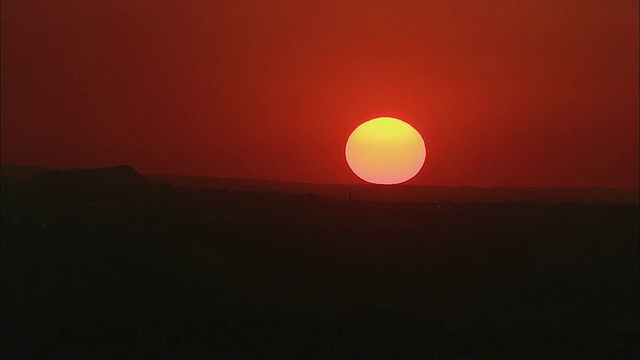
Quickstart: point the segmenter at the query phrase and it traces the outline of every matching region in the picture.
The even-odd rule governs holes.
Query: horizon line
[[[123,166],[129,166],[143,176],[170,176],[207,179],[254,181],[310,185],[323,186],[364,186],[387,187],[398,187],[402,186],[411,187],[428,187],[451,188],[499,189],[597,189],[618,190],[631,191],[640,193],[640,188],[612,187],[599,185],[579,186],[546,186],[524,185],[493,185],[487,186],[454,184],[456,185],[418,184],[409,184],[410,180],[404,183],[389,185],[369,183],[322,183],[302,181],[266,179],[262,178],[228,177],[220,176],[210,176],[190,175],[170,173],[144,173],[139,171],[133,166],[125,163],[111,166],[87,167],[53,168],[35,165],[27,165],[4,162],[0,162],[0,165],[5,166],[5,165],[29,168],[40,169],[44,171],[66,171],[74,169],[81,169],[86,170],[112,168]]]

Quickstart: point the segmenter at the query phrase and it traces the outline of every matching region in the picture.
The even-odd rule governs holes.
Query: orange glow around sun
[[[353,131],[347,142],[345,152],[347,163],[355,174],[362,179],[370,183],[389,185],[405,182],[412,178],[421,170],[426,158],[426,150],[424,142],[418,131],[404,121],[389,117],[381,117],[364,122]]]

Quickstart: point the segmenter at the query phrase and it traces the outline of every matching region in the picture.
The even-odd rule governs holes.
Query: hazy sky
[[[173,173],[189,175],[254,178],[325,183],[359,183],[344,159],[344,145],[351,131],[362,122],[377,116],[395,116],[408,122],[421,132],[427,145],[427,165],[410,184],[497,186],[600,186],[638,188],[639,139],[638,134],[638,1],[626,0],[382,1],[299,1],[52,0],[2,0],[2,119],[1,146],[3,162],[62,168],[130,164],[143,173]]]

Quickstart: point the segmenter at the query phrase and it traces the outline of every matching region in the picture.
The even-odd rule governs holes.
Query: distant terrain
[[[400,185],[391,186],[375,185],[330,185],[273,181],[215,178],[190,177],[170,175],[149,175],[150,179],[164,181],[173,185],[193,189],[221,189],[251,191],[272,191],[296,194],[309,194],[332,197],[341,200],[348,200],[350,192],[352,200],[359,200],[389,202],[502,202],[510,201],[519,202],[527,201],[536,202],[573,202],[638,203],[639,199],[638,191],[623,189],[599,188],[532,188],[502,187],[488,188],[457,186],[434,186]]]
[[[534,202],[557,203],[565,202],[606,203],[640,203],[640,194],[637,190],[595,187],[589,188],[538,188],[504,187],[485,188],[462,186],[430,186],[408,185],[386,186],[365,184],[355,185],[337,185],[227,178],[194,177],[175,175],[144,175],[149,179],[188,189],[213,189],[237,191],[279,192],[293,194],[309,194],[334,198],[340,200],[391,202],[482,202]],[[2,164],[3,177],[28,178],[50,169]]]
[[[638,244],[640,217],[638,204],[621,203],[449,202],[420,203],[348,202],[325,196],[249,189],[187,189],[141,175],[131,167],[32,172],[19,168],[21,176],[9,176],[3,165],[1,188],[1,319],[2,359],[100,358],[281,359],[518,359],[639,359],[640,261]]]

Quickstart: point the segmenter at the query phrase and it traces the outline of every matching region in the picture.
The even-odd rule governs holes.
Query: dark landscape
[[[2,166],[2,303],[2,359],[220,358],[225,359],[634,359],[639,358],[639,210],[636,191],[597,189],[568,190],[574,198],[549,198],[557,189],[546,193],[547,198],[506,198],[510,192],[474,191],[475,201],[442,195],[410,202],[372,201],[358,197],[367,187],[342,187],[336,196],[324,196],[319,186],[310,190],[280,183],[278,192],[262,181],[263,191],[237,188],[248,182],[227,180],[227,188],[181,187],[167,177],[143,176],[129,166],[61,171]],[[378,187],[366,194],[402,193],[402,187]],[[532,190],[512,189],[513,194],[532,194]],[[445,191],[455,195],[455,186]]]
[[[222,0],[168,1],[146,0],[2,0],[0,7],[0,211],[0,360],[64,359],[300,359],[399,360],[542,359],[640,359],[640,31],[640,2],[625,0],[450,1],[446,0]]]

